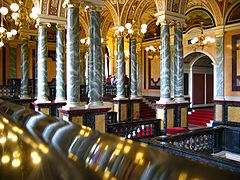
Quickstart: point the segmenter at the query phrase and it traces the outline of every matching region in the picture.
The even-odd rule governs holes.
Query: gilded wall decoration
[[[240,22],[240,10],[239,12],[240,7],[240,3],[234,7],[229,14],[227,18],[227,20],[226,24],[228,24]]]
[[[174,0],[173,3],[172,8],[172,12],[174,12],[178,13],[179,11],[180,0]]]
[[[184,31],[188,31],[190,29],[194,27],[199,27],[200,25],[201,27],[200,22],[203,22],[204,28],[204,29],[209,28],[215,27],[215,22],[211,14],[207,11],[203,9],[193,9],[186,14],[186,18],[185,23],[186,23],[186,27]]]
[[[42,3],[42,10],[41,14],[47,14],[47,8],[48,0],[43,0]]]
[[[160,38],[160,25],[157,26],[156,24],[156,20],[154,21],[152,21],[148,26],[147,32],[146,32],[144,36],[144,40],[142,41],[149,41],[155,39],[155,38],[158,39]]]
[[[50,11],[49,9],[49,15],[53,15],[57,16],[58,6],[58,4],[59,0],[51,0],[50,3],[50,9],[49,7]]]

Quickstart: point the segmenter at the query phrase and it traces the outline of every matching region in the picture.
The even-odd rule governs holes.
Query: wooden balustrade
[[[115,123],[111,124],[107,124],[107,132],[110,133],[116,134],[116,135],[131,139],[136,139],[148,137],[154,137],[160,135],[160,120],[158,119],[154,119],[152,120],[139,120],[123,122]]]

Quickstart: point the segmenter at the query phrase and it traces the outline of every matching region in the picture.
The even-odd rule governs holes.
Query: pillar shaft
[[[106,81],[105,66],[105,44],[103,44],[102,47],[102,52],[101,50],[102,54],[102,96],[106,95],[105,94],[105,89]]]
[[[10,53],[9,68],[10,68],[9,71],[9,78],[15,78],[17,77],[16,73],[17,73],[16,65],[17,61],[16,63],[17,55],[16,51],[17,53],[17,48],[13,47],[10,47],[9,49]]]
[[[38,52],[37,50],[38,56],[38,66],[37,64],[38,69],[37,74],[38,72],[37,81],[38,85],[37,96],[37,101],[40,102],[44,102],[48,101],[48,97],[47,96],[48,92],[47,75],[47,55],[48,51],[47,44],[47,31],[46,26],[40,26],[38,29]]]
[[[80,51],[80,85],[86,85],[85,71],[86,69],[85,58],[84,58],[86,53],[85,53],[82,51]]]
[[[223,98],[224,94],[224,50],[223,46],[224,44],[224,40],[223,36],[217,36],[216,39],[216,71],[216,97],[219,98]]]
[[[64,69],[64,58],[65,40],[65,30],[62,26],[62,28],[57,28],[56,35],[56,100],[57,102],[61,101],[65,101],[65,89],[64,78],[65,74]]]
[[[178,24],[175,28],[174,39],[175,54],[174,71],[174,96],[175,100],[184,100],[184,76],[183,59],[183,53],[182,36],[182,30],[180,26]]]
[[[100,27],[100,12],[98,11],[90,11],[90,47],[89,66],[90,73],[89,80],[89,105],[102,105],[102,63],[101,46]]]
[[[136,55],[136,40],[135,38],[131,38],[131,44],[130,49],[131,49],[130,51],[131,55],[130,53],[131,58],[130,56],[131,62],[131,78],[130,93],[131,93],[130,95],[131,99],[137,98],[137,72]]]
[[[29,57],[28,59],[29,54],[28,43],[28,39],[26,38],[22,38],[21,41],[21,97],[22,99],[27,98],[29,98],[29,86],[28,82],[29,78]]]
[[[67,76],[67,103],[66,107],[68,108],[77,107],[80,105],[80,93],[79,72],[79,35],[80,31],[79,26],[79,7],[70,6],[68,7],[67,26]]]
[[[140,51],[142,50],[138,51],[138,54],[137,63],[138,61],[137,66],[137,95],[138,97],[142,97],[142,51]]]
[[[117,40],[117,49],[118,47],[117,52],[118,50],[117,59],[117,68],[116,66],[117,72],[117,96],[116,98],[118,99],[125,98],[124,85],[124,37],[119,36]]]
[[[169,25],[165,23],[161,24],[161,49],[160,54],[161,58],[160,69],[160,80],[160,100],[163,101],[170,101],[170,38],[169,29]]]

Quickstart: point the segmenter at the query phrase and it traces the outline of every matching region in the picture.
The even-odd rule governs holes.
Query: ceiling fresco
[[[240,7],[240,0],[173,0],[103,0],[106,7],[101,13],[102,17],[101,18],[102,27],[103,31],[101,35],[106,36],[109,30],[116,26],[125,24],[133,19],[137,21],[138,24],[144,23],[149,24],[156,19],[155,14],[161,11],[166,11],[177,14],[185,14],[186,18],[187,30],[191,29],[196,24],[200,21],[204,21],[205,28],[210,28],[210,27],[238,22],[240,21],[240,11],[238,10]],[[26,0],[24,2],[29,9],[34,5],[38,5],[41,10],[41,14],[47,16],[66,17],[66,9],[62,7],[64,0]],[[87,36],[88,32],[87,28],[89,27],[89,16],[82,7],[80,10],[80,20],[81,26],[84,31],[85,32],[81,34]],[[13,0],[8,0],[4,3],[10,4]],[[199,10],[202,8],[203,10]]]
[[[186,27],[184,31],[187,31],[194,27],[199,27],[202,25],[199,23],[203,22],[203,26],[205,29],[214,27],[215,25],[215,23],[213,18],[210,13],[206,10],[202,9],[193,9],[186,14],[186,18],[185,23],[186,23]]]

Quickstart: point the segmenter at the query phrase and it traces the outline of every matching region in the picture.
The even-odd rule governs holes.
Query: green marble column
[[[64,81],[65,73],[65,63],[64,59],[65,49],[65,27],[63,26],[58,25],[57,27],[56,36],[56,97],[55,102],[62,102],[66,101],[65,96],[65,85]]]
[[[103,105],[102,98],[102,61],[101,46],[100,25],[100,12],[95,10],[91,10],[90,13],[90,45],[89,52],[90,50],[89,63],[89,75],[90,73],[89,80],[89,100],[88,107],[101,106]]]
[[[29,53],[28,42],[28,38],[26,37],[22,38],[21,39],[21,90],[20,94],[21,94],[20,98],[22,99],[26,99],[30,98],[29,95],[29,86],[28,82],[29,78]]]

